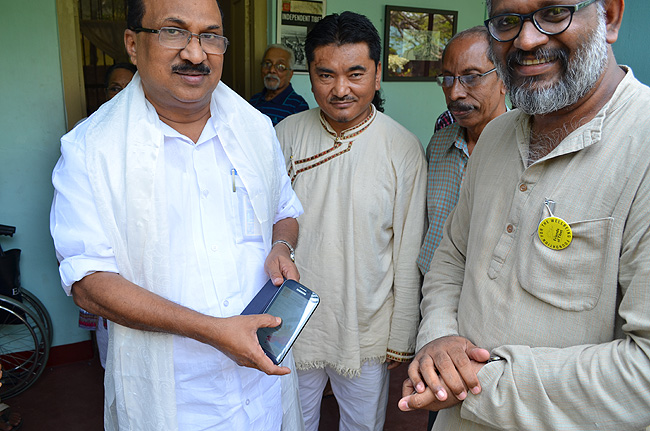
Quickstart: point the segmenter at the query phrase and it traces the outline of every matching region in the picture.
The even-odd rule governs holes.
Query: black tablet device
[[[281,318],[282,322],[280,326],[273,328],[259,328],[257,332],[259,342],[264,351],[275,364],[281,363],[316,308],[320,300],[318,295],[306,287],[293,280],[287,280],[278,288],[268,283],[252,301],[242,314],[265,313]],[[260,311],[254,310],[264,303],[268,304]],[[255,306],[249,307],[255,302]],[[268,299],[272,293],[272,298]]]

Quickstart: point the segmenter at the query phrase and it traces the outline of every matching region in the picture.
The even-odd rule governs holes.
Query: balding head
[[[486,46],[489,44],[490,38],[488,30],[485,26],[476,26],[462,31],[454,35],[448,42],[443,51],[441,60],[444,62],[445,55],[448,49],[453,43],[455,41],[469,37],[476,38],[477,40],[482,38],[486,41]],[[488,51],[486,49],[486,56]]]

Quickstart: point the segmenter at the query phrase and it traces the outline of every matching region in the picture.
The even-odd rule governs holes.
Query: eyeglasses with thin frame
[[[261,63],[262,69],[266,70],[270,70],[273,66],[276,70],[277,71],[281,73],[287,71],[285,70],[290,70],[290,67],[282,63],[279,63],[275,64],[268,60]]]
[[[574,13],[584,8],[598,0],[587,0],[575,5],[554,5],[541,8],[528,14],[505,13],[497,15],[486,20],[484,22],[491,36],[496,40],[500,42],[508,42],[517,38],[522,30],[525,21],[529,20],[533,23],[537,30],[546,35],[556,35],[561,33],[568,29],[571,24]]]
[[[456,79],[466,88],[471,88],[477,86],[480,82],[482,78],[496,70],[496,68],[494,68],[482,74],[471,74],[455,76],[451,75],[440,75],[436,77],[436,81],[441,87],[445,88],[449,88],[453,86]]]
[[[202,48],[206,54],[225,54],[229,43],[228,39],[224,36],[212,33],[206,33],[196,34],[184,29],[173,27],[163,27],[158,30],[140,27],[133,29],[136,33],[143,32],[158,34],[158,39],[160,44],[165,47],[182,50],[188,45],[193,37],[197,37]]]

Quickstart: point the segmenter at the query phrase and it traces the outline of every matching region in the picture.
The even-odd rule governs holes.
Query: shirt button
[[[228,299],[227,301],[226,299],[223,303],[224,307],[228,307],[229,303]]]
[[[527,185],[525,184],[521,184],[519,188],[521,192],[526,192],[527,190]]]
[[[217,245],[213,245],[211,248],[212,251],[215,252],[219,249],[218,248]]]
[[[509,224],[506,229],[507,232],[509,233],[513,233],[515,229],[513,225],[511,224]]]
[[[205,188],[202,192],[203,197],[207,197],[209,195],[209,191],[206,189]]]

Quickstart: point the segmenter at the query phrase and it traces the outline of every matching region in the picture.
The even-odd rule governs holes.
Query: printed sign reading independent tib
[[[301,72],[306,72],[308,69],[304,49],[304,43],[307,34],[311,28],[325,16],[325,0],[316,1],[306,0],[282,0],[278,5],[278,29],[277,40],[289,48],[294,52],[295,60],[294,71]]]

